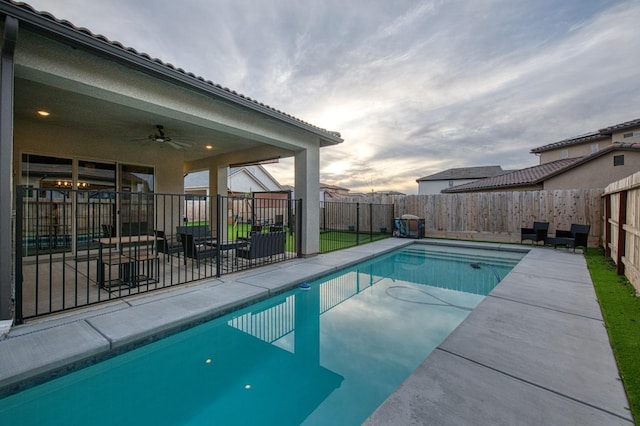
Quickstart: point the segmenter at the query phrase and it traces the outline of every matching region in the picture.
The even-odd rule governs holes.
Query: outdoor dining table
[[[99,246],[97,263],[98,261],[97,269],[99,285],[107,288],[113,285],[120,285],[124,284],[130,286],[137,286],[138,278],[135,273],[135,263],[140,260],[139,255],[140,247],[152,244],[163,238],[151,235],[133,235],[131,236],[107,237],[99,238],[95,240]],[[119,269],[118,278],[114,283],[109,283],[105,282],[105,265],[111,266],[118,265]],[[105,250],[111,247],[117,247],[115,254],[109,249],[105,254]],[[129,250],[124,249],[129,246]]]

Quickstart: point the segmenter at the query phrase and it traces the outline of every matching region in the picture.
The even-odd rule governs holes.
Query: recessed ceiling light
[[[211,145],[206,145],[205,148],[211,150],[209,149],[213,149],[213,146]]]
[[[51,114],[47,111],[43,110],[38,110],[37,113],[39,115],[45,117],[50,115]]]

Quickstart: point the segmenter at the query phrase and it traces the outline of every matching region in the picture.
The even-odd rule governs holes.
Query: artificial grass
[[[350,247],[371,242],[390,237],[390,234],[382,234],[362,232],[358,235],[354,232],[342,231],[324,231],[320,233],[320,253],[327,253],[332,251],[341,250]],[[228,233],[229,239],[248,238],[252,228],[250,224],[242,223],[228,224]],[[291,252],[295,251],[295,244],[294,235],[287,231],[286,250]],[[193,226],[208,225],[209,221],[202,221],[198,222],[189,222],[186,226]]]
[[[585,255],[587,263],[604,319],[610,341],[629,402],[631,412],[637,425],[640,420],[640,300],[634,288],[624,276],[617,275],[615,267],[610,258],[605,257],[602,249],[590,248]]]

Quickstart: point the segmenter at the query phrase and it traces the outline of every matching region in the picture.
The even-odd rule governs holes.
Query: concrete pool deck
[[[515,268],[467,318],[364,423],[370,425],[421,424],[446,424],[457,425],[502,424],[537,425],[543,424],[628,425],[633,423],[584,257],[563,249],[436,240],[419,240],[431,243],[531,250]],[[349,249],[305,259],[298,259],[157,292],[125,298],[111,303],[44,319],[11,328],[0,344],[0,393],[6,393],[21,388],[24,384],[65,370],[74,364],[90,362],[198,323],[387,251],[415,241],[391,238]]]

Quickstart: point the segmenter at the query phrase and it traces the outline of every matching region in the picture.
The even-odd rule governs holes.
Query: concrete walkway
[[[572,252],[547,248],[534,248],[470,315],[370,417],[365,424],[369,426],[397,424],[474,425],[629,425],[633,423],[584,256]]]
[[[481,424],[556,425],[629,425],[633,423],[583,256],[569,251],[533,247],[519,264],[470,315],[422,364],[405,382],[366,422],[370,425],[425,424],[477,425]],[[209,319],[379,254],[414,242],[401,239],[388,239],[358,247],[307,259],[299,259],[155,293],[123,299],[110,304],[13,327],[0,343],[0,395],[20,389],[26,383],[43,379],[77,365],[129,349],[154,339]],[[476,243],[471,245],[497,247],[501,245]],[[429,241],[443,245],[447,241]]]

